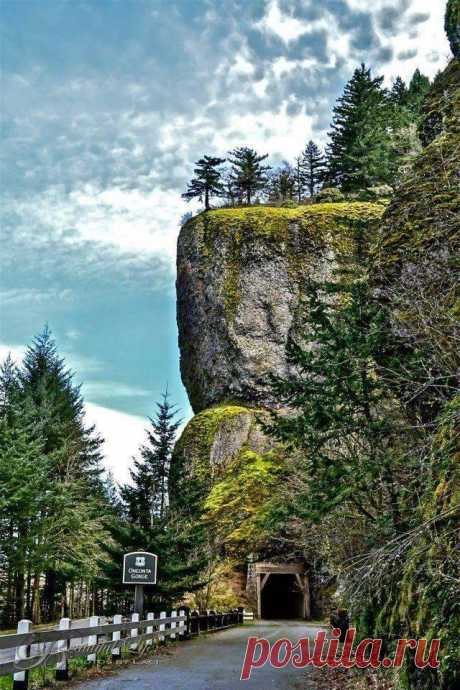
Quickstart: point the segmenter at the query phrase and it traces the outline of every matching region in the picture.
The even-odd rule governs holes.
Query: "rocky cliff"
[[[216,210],[201,214],[184,225],[179,236],[177,266],[177,310],[182,378],[195,413],[222,402],[238,402],[249,406],[276,407],[267,382],[270,374],[287,375],[286,346],[290,337],[294,338],[299,326],[302,309],[302,298],[306,282],[330,274],[334,266],[347,258],[350,221],[358,219],[374,219],[381,216],[384,207],[380,203],[344,202],[316,204],[291,208],[257,207]]]
[[[373,202],[343,201],[298,206],[294,208],[256,207],[214,210],[198,215],[183,226],[178,240],[177,283],[178,322],[182,377],[196,415],[187,425],[175,447],[171,469],[170,484],[172,504],[190,524],[197,524],[207,497],[213,486],[239,467],[239,460],[248,457],[270,464],[274,441],[263,434],[258,420],[277,405],[268,384],[270,374],[286,375],[289,370],[286,352],[287,343],[301,329],[305,290],[308,281],[332,275],[334,268],[348,262],[353,250],[353,221],[373,222],[381,217],[386,203]]]

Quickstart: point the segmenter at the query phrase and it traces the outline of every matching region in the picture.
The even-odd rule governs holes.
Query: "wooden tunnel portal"
[[[293,619],[297,618],[306,619],[310,618],[310,602],[309,581],[305,569],[305,565],[300,563],[290,563],[278,564],[263,562],[254,563],[254,576],[256,581],[257,617],[265,619]]]

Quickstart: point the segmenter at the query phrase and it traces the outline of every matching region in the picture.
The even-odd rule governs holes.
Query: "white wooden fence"
[[[13,690],[27,690],[29,670],[41,666],[55,666],[56,680],[68,680],[68,660],[75,657],[85,657],[89,663],[94,664],[100,652],[109,652],[114,662],[120,659],[123,648],[128,648],[131,653],[141,653],[156,643],[160,643],[168,639],[183,640],[203,632],[224,629],[244,622],[244,612],[241,608],[226,612],[209,611],[202,613],[185,609],[157,614],[147,613],[146,619],[139,621],[139,614],[133,613],[130,619],[123,619],[121,615],[115,615],[112,620],[92,616],[89,620],[89,625],[82,627],[73,627],[71,619],[63,618],[56,629],[48,630],[33,630],[31,622],[25,619],[18,623],[17,633],[0,636],[0,676],[13,674]]]

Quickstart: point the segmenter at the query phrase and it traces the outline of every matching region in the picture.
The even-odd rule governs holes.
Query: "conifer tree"
[[[282,167],[274,171],[270,177],[269,186],[269,199],[272,201],[285,201],[292,200],[295,194],[296,186],[295,174],[292,168],[287,162]]]
[[[96,434],[94,427],[85,426],[84,405],[79,386],[75,385],[72,375],[59,355],[50,331],[47,326],[28,349],[18,375],[18,384],[23,405],[27,408],[31,424],[41,429],[42,451],[47,460],[49,469],[47,475],[49,503],[48,511],[42,514],[38,524],[43,531],[47,531],[46,539],[37,540],[41,545],[42,557],[34,563],[34,578],[38,596],[43,573],[41,567],[46,567],[42,601],[45,618],[52,619],[56,614],[57,607],[65,597],[66,582],[73,574],[95,572],[95,565],[90,560],[93,553],[92,540],[98,529],[97,525],[102,503],[101,478],[101,449],[102,439]],[[35,605],[35,621],[40,616],[40,607]],[[54,541],[54,535],[59,528],[60,538]],[[69,556],[68,548],[73,549],[73,556]]]
[[[306,187],[306,182],[304,170],[303,165],[303,155],[298,155],[295,160],[294,172],[295,188],[295,194],[299,203],[300,203],[304,195]]]
[[[370,70],[363,63],[355,72],[345,88],[344,92],[335,105],[332,125],[329,133],[330,142],[327,148],[327,179],[329,184],[340,186],[345,191],[352,191],[387,182],[389,177],[387,161],[387,138],[384,119],[386,99],[382,86],[383,77],[372,78]]]
[[[268,157],[268,154],[262,155],[258,155],[256,151],[248,147],[238,147],[231,151],[229,155],[229,161],[231,164],[231,175],[235,186],[242,196],[246,197],[246,202],[249,206],[256,192],[265,188],[268,180],[267,174],[270,168],[270,166],[260,164]]]
[[[221,172],[219,168],[225,161],[225,159],[206,155],[196,162],[196,166],[194,170],[195,176],[191,181],[186,192],[181,196],[188,201],[197,198],[201,201],[204,201],[205,209],[209,211],[210,205],[210,200],[212,196],[221,196],[223,192],[223,185],[221,179]]]
[[[414,115],[418,117],[420,113],[423,101],[430,87],[430,82],[429,78],[422,74],[418,68],[417,68],[414,73],[409,84],[407,95],[407,104]]]
[[[307,145],[302,155],[301,163],[303,172],[303,177],[306,186],[309,192],[310,198],[314,195],[320,184],[324,176],[324,166],[325,164],[324,157],[319,148],[311,139]]]
[[[72,479],[84,479],[95,489],[101,474],[101,449],[102,439],[96,434],[94,426],[85,427],[84,403],[79,386],[74,384],[72,372],[66,368],[64,360],[58,356],[56,344],[48,327],[40,333],[26,352],[19,375],[20,383],[23,393],[34,407],[37,418],[43,425],[43,431],[45,438],[45,453],[54,456],[54,474],[59,480]]]
[[[145,529],[149,528],[157,518],[161,521],[165,520],[168,503],[168,482],[171,456],[180,420],[176,421],[177,408],[169,402],[169,396],[167,390],[163,395],[161,401],[156,403],[157,411],[156,416],[150,419],[150,426],[146,431],[148,442],[140,447],[140,458],[134,460],[134,468],[130,470],[132,485],[125,485],[122,489],[122,496],[126,503],[129,519],[135,524]]]
[[[403,106],[407,105],[408,95],[408,90],[405,83],[401,77],[397,76],[394,82],[390,91],[389,97],[390,101],[398,106]]]
[[[305,492],[293,499],[303,514],[314,520],[321,518],[336,506],[351,504],[373,526],[379,525],[383,508],[393,531],[402,530],[401,503],[407,487],[395,480],[410,467],[410,460],[397,452],[397,439],[402,430],[398,405],[391,405],[391,390],[385,381],[377,375],[377,359],[390,351],[392,341],[381,306],[373,301],[366,273],[369,241],[363,223],[352,223],[351,232],[355,249],[351,261],[335,272],[333,279],[320,282],[311,281],[307,292],[308,306],[303,340],[289,345],[289,360],[295,373],[287,378],[273,377],[273,393],[283,406],[290,407],[293,414],[275,416],[274,423],[266,429],[284,443],[300,450],[305,460]]]

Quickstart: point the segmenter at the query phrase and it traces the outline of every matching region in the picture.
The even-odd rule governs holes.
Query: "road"
[[[253,625],[249,625],[201,636],[174,646],[170,655],[161,655],[146,663],[133,665],[108,678],[85,682],[74,687],[80,690],[235,690],[246,688],[250,690],[315,690],[315,685],[308,683],[308,670],[298,670],[288,667],[277,671],[267,664],[263,668],[254,670],[249,681],[239,681],[248,636],[266,637],[271,643],[280,638],[288,638],[295,643],[301,637],[314,637],[318,628],[301,621],[262,621]]]

